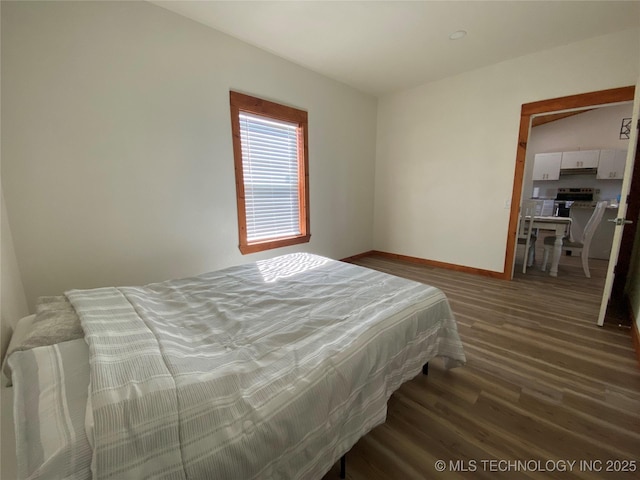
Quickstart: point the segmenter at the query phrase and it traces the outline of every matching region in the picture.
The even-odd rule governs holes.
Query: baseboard
[[[340,260],[340,261],[347,262],[351,262],[367,256],[371,255],[375,253],[375,251],[372,250],[341,259]]]
[[[435,267],[452,270],[499,279],[505,279],[504,273],[453,264],[404,255],[374,250],[373,250],[362,254],[351,257],[345,261],[353,260],[371,255],[375,255],[397,260],[400,260],[421,265]]]

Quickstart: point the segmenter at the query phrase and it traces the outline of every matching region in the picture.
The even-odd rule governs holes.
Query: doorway
[[[536,102],[523,105],[521,111],[521,117],[512,198],[504,271],[505,279],[512,278],[516,249],[516,232],[518,220],[520,199],[522,195],[525,167],[527,146],[529,139],[532,117],[542,115],[603,106],[632,101],[634,98],[635,86],[625,87],[564,97]],[[635,222],[630,229],[634,232],[624,233],[634,239]],[[631,188],[632,193],[638,190],[638,185],[635,181]],[[618,259],[624,258],[622,251]],[[624,282],[621,278],[618,282]],[[624,243],[621,248],[625,248]]]

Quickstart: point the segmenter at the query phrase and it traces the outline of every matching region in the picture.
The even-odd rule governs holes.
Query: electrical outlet
[[[506,209],[510,209],[511,207],[511,199],[506,199],[504,203],[504,208]]]

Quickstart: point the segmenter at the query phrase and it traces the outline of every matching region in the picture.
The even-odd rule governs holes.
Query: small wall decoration
[[[632,119],[630,118],[623,118],[622,121],[619,138],[622,139],[629,139],[630,137],[631,129],[631,125]]]

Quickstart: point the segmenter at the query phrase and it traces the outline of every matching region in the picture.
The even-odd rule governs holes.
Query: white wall
[[[499,272],[503,271],[509,215],[505,202],[511,201],[521,104],[568,95],[635,84],[639,74],[640,29],[633,29],[529,55],[383,97],[379,100],[377,145],[374,232],[374,249]]]
[[[1,207],[1,226],[0,234],[1,260],[0,269],[1,273],[0,306],[0,351],[0,359],[4,358],[4,354],[9,341],[10,335],[17,321],[28,313],[27,304],[24,289],[15,254],[12,235],[5,206],[4,196],[0,187]]]
[[[0,359],[4,359],[5,352],[12,332],[18,319],[27,314],[28,310],[24,289],[15,254],[12,236],[3,191],[0,185]],[[0,112],[1,110],[1,95],[0,97]]]
[[[256,259],[302,250],[340,258],[372,249],[373,202],[376,120],[376,99],[147,2],[9,2],[2,5],[2,183],[22,277],[30,309],[38,296],[60,294],[66,289],[118,284],[138,284],[190,275]],[[239,252],[229,102],[231,88],[309,111],[309,138],[311,243],[243,257]]]
[[[560,180],[554,181],[540,181],[532,182],[532,177],[535,154],[539,153],[597,149],[609,149],[628,150],[629,139],[620,139],[621,122],[623,118],[631,118],[633,106],[633,102],[597,108],[580,114],[531,128],[527,149],[527,155],[523,186],[523,198],[530,198],[533,185],[540,188],[540,197],[554,198],[559,187],[587,187],[596,188],[601,191],[600,197],[595,200],[616,198],[620,191],[622,184],[622,179],[612,180],[597,180],[595,174],[589,175],[577,175],[561,176]]]

